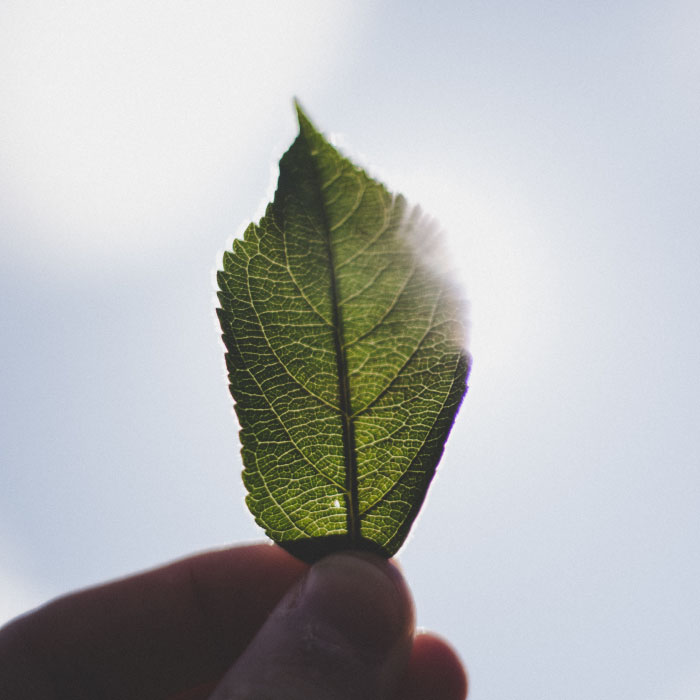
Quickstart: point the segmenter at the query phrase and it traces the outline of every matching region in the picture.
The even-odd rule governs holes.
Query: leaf
[[[248,225],[243,241],[236,239],[218,275],[221,324],[231,389],[239,421],[248,508],[270,537],[298,557],[311,560],[340,548],[368,549],[390,557],[400,548],[422,503],[466,387],[469,359],[463,348],[463,308],[457,293],[439,270],[433,252],[438,243],[434,223],[339,154],[314,127],[297,104],[300,133],[281,161],[277,192],[260,223]]]

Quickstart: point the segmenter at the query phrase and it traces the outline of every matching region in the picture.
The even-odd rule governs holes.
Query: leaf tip
[[[299,126],[301,132],[308,131],[315,132],[317,131],[311,121],[308,117],[305,111],[298,98],[294,96],[294,105],[296,112],[298,120]]]
[[[298,97],[294,96],[293,100],[293,104],[296,112],[299,119],[303,116],[305,116],[305,113],[300,101]]]

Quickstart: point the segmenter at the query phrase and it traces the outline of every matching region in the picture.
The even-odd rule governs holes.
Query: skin
[[[466,672],[449,644],[432,634],[415,635],[413,602],[404,578],[393,564],[371,554],[350,553],[329,556],[310,568],[278,547],[266,544],[231,548],[194,556],[142,574],[66,596],[16,620],[0,630],[0,696],[30,700],[118,700],[264,700],[268,698],[319,700],[419,700],[464,700],[467,690]]]

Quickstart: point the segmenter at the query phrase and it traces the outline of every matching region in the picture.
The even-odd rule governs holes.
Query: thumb
[[[390,697],[403,673],[410,653],[414,628],[413,604],[405,581],[393,565],[378,556],[362,553],[333,554],[315,564],[301,581],[287,593],[246,650],[220,683],[210,700],[267,700],[283,698],[287,700],[377,700]]]

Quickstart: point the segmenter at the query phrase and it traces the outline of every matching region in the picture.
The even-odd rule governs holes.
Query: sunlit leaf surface
[[[466,387],[469,359],[464,349],[464,319],[460,296],[441,272],[434,223],[339,154],[298,109],[300,134],[281,160],[277,194],[258,224],[251,224],[226,256],[218,277],[221,321],[231,388],[240,425],[247,503],[256,520],[276,542],[308,561],[341,548],[370,549],[391,557],[402,544],[423,501]]]

